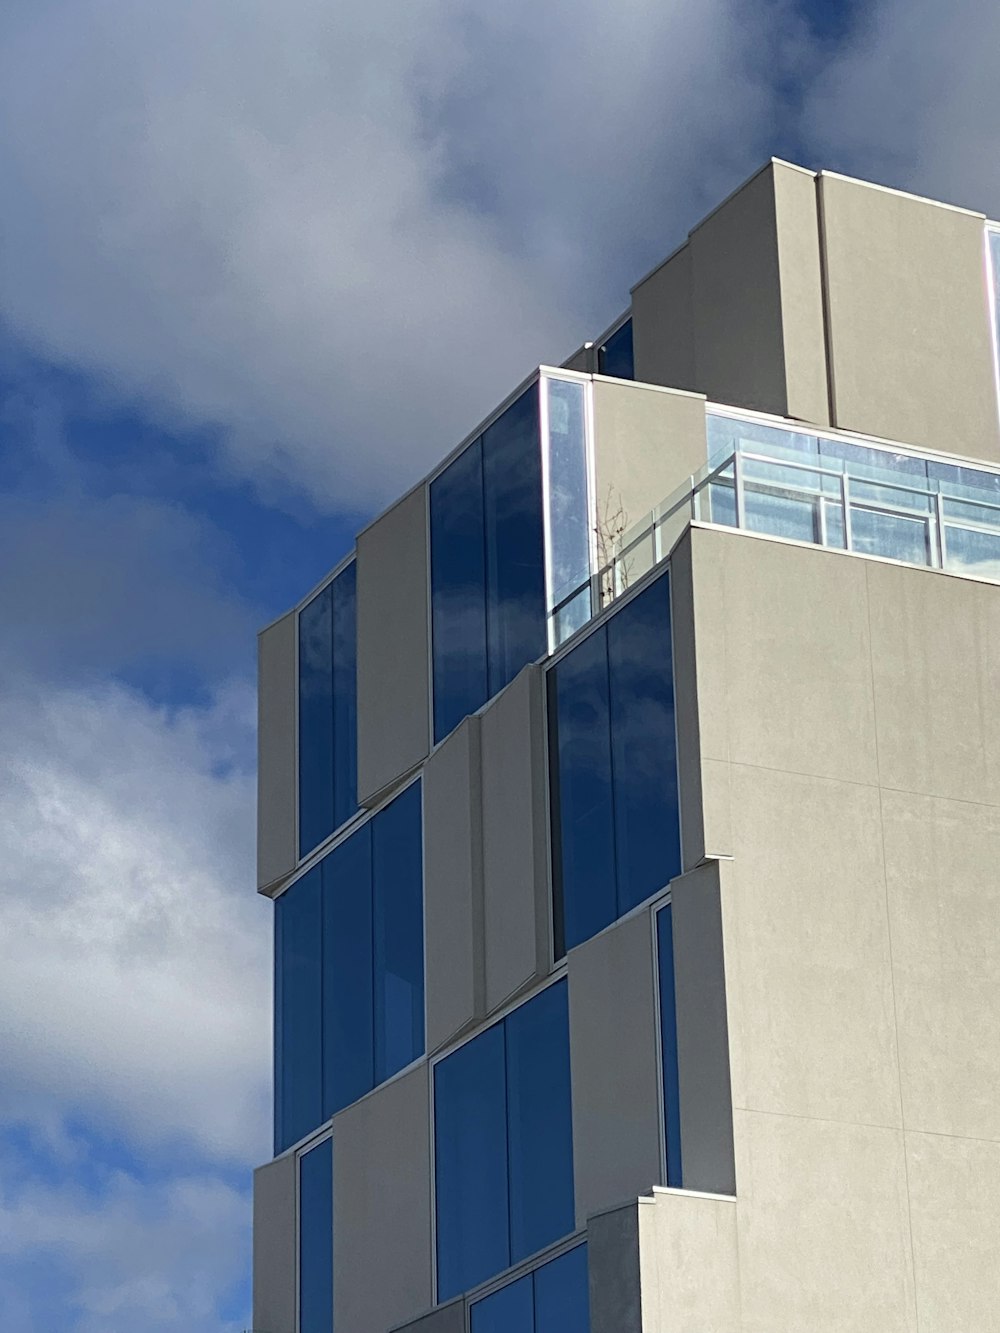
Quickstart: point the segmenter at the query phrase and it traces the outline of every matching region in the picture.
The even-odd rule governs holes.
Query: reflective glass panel
[[[304,1137],[322,1121],[322,935],[321,874],[317,867],[291,887],[275,901],[275,1081],[275,1154]]]
[[[510,1263],[508,1204],[505,1047],[504,1028],[502,1022],[486,1030],[435,1066],[434,1078],[438,1299],[443,1302],[504,1270]]]
[[[528,1274],[475,1303],[470,1308],[470,1333],[535,1333],[533,1275]]]
[[[946,569],[976,574],[981,577],[1000,580],[1000,532],[985,532],[946,525]]]
[[[818,542],[818,499],[769,493],[749,483],[744,488],[745,513],[743,526],[752,531],[808,542]]]
[[[554,868],[554,921],[556,957],[588,938],[616,918],[614,815],[612,792],[610,708],[606,631],[600,628],[571,651],[549,673],[550,770]]]
[[[666,1146],[667,1182],[669,1186],[680,1188],[682,1184],[679,1089],[671,907],[669,903],[657,913],[657,938],[661,1055],[663,1086],[664,1123]]]
[[[375,1082],[380,1083],[418,1057],[424,1048],[423,1005],[423,914],[421,796],[420,784],[415,782],[372,820],[373,879],[375,1044],[374,1048]]]
[[[371,822],[330,852],[321,863],[323,882],[323,990],[324,1108],[323,1119],[327,1119],[365,1094],[374,1086],[373,1043],[372,859]]]
[[[851,547],[855,552],[887,557],[919,565],[929,564],[928,525],[925,521],[878,511],[858,508],[851,505]]]
[[[482,441],[477,439],[430,485],[430,532],[432,591],[432,626],[435,740],[443,739],[466,716],[476,711],[488,697],[486,653],[486,583],[482,459]]]
[[[633,324],[630,318],[617,329],[598,350],[598,373],[606,376],[634,380]]]
[[[665,886],[681,869],[676,761],[669,580],[664,574],[607,621],[617,890],[616,916],[624,914]]]
[[[506,1036],[509,1174],[510,1178],[510,1262],[516,1263],[574,1230],[574,1198],[567,983],[563,980],[549,987],[511,1013],[505,1022]]]
[[[299,853],[302,857],[331,833],[334,827],[334,775],[333,771],[334,719],[332,653],[333,606],[332,589],[329,584],[299,613]]]
[[[585,389],[582,383],[543,378],[542,384],[547,397],[547,436],[546,440],[549,486],[548,526],[550,553],[549,607],[558,605],[576,589],[589,582],[591,537],[585,411]]]
[[[584,1243],[534,1271],[535,1298],[535,1320],[534,1333],[590,1333],[587,1248]]]
[[[995,335],[1000,343],[1000,231],[992,230],[988,232],[988,244],[989,248],[993,299],[996,324]]]
[[[482,436],[486,557],[488,698],[494,695],[513,679],[525,664],[541,656],[546,650],[546,620],[541,460],[539,434],[538,385],[526,390]]]
[[[299,1158],[299,1333],[331,1333],[333,1320],[333,1222],[332,1141],[327,1139]]]
[[[339,827],[352,817],[358,807],[356,765],[357,761],[356,608],[356,565],[352,561],[332,583],[333,600],[332,615],[333,682],[333,827]]]

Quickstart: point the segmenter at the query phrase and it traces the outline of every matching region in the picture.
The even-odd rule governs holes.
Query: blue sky
[[[269,1155],[270,909],[253,894],[254,635],[339,560],[360,524],[443,455],[539,361],[557,362],[624,308],[630,283],[675,246],[700,217],[772,153],[1000,214],[1000,9],[988,0],[872,0],[861,6],[770,0],[553,0],[478,7],[453,0],[380,0],[356,10],[311,0],[161,0],[9,0],[0,9],[0,746],[0,1321],[5,1333],[223,1333],[248,1326],[249,1168]]]

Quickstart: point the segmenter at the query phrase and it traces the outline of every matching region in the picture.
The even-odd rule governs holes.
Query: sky
[[[449,0],[379,0],[354,8],[311,0],[6,0],[0,7],[0,981],[0,1327],[7,1333],[234,1333],[249,1327],[250,1169],[270,1154],[270,905],[253,892],[255,631],[304,595],[348,550],[359,527],[444,455],[539,362],[558,363],[626,308],[629,287],[771,154],[1000,214],[1000,9],[993,0],[615,0],[511,0],[488,6]]]

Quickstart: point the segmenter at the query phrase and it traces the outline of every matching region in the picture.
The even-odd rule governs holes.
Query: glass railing
[[[613,556],[593,577],[594,602],[603,607],[629,588],[666,556],[688,522],[696,520],[1000,582],[1000,472],[846,438],[810,434],[721,413],[708,413],[709,462],[617,542]]]

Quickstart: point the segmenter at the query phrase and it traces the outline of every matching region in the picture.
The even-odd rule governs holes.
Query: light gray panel
[[[637,381],[690,390],[697,389],[694,358],[694,319],[691,252],[690,244],[686,244],[632,289],[633,344],[635,377]]]
[[[428,571],[426,486],[413,491],[357,537],[358,796],[361,803],[369,806],[382,791],[427,756],[429,737]]]
[[[295,868],[297,847],[296,808],[296,651],[297,620],[295,612],[290,612],[258,635],[258,781],[257,804],[257,887],[262,891],[275,886]]]
[[[423,771],[427,1051],[432,1054],[482,1013],[484,1001],[481,773],[479,718],[467,718],[430,757]]]
[[[414,1321],[398,1326],[392,1333],[465,1333],[465,1300],[461,1298],[444,1306],[439,1307]]]
[[[543,672],[537,666],[526,667],[481,716],[484,917],[485,931],[485,979],[487,1011],[492,1012],[520,989],[548,970],[548,882],[546,858]]]
[[[334,1118],[334,1327],[357,1333],[381,1333],[431,1306],[431,1177],[428,1066],[424,1064],[380,1088]]]
[[[734,1160],[725,959],[720,893],[720,865],[708,864],[672,882],[671,889],[683,1182],[685,1189],[732,1195],[736,1189]]]
[[[782,330],[786,383],[786,415],[825,426],[830,420],[817,189],[815,174],[785,163],[773,162],[771,168],[774,192],[777,230]]]
[[[255,1170],[253,1182],[253,1261],[252,1300],[254,1328],[264,1333],[295,1333],[297,1276],[296,1267],[296,1157],[289,1154]]]
[[[983,459],[1000,459],[1000,440],[985,273],[983,217],[853,180],[823,173],[819,179],[824,251],[834,425]]]
[[[643,1333],[640,1251],[640,1210],[645,1206],[641,1201],[633,1200],[626,1205],[590,1218],[587,1230],[591,1333]]]
[[[648,1191],[661,1180],[661,1140],[657,1062],[656,999],[650,914],[644,912],[621,922],[569,952],[568,960],[576,1216],[581,1226],[592,1213]]]
[[[584,373],[591,373],[595,370],[596,350],[594,343],[585,343],[571,356],[561,364],[562,368]]]

